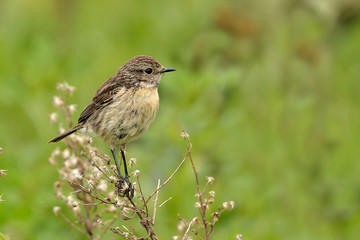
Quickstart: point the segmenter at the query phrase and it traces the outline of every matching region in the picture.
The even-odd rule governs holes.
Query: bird
[[[91,101],[85,108],[80,115],[77,125],[65,131],[49,141],[49,143],[54,143],[59,141],[73,133],[79,132],[100,137],[105,142],[110,144],[110,148],[117,170],[121,187],[123,195],[131,199],[133,196],[133,188],[130,182],[126,164],[125,153],[126,145],[135,140],[147,130],[157,114],[159,107],[159,102],[158,87],[161,79],[164,73],[168,72],[177,71],[173,68],[168,68],[163,66],[156,60],[152,57],[144,55],[140,55],[134,57],[121,66],[115,74],[104,82],[96,91]],[[125,176],[122,176],[116,156],[116,148],[120,149],[121,156],[123,161]]]

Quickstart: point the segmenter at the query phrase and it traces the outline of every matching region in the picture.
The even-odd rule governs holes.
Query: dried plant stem
[[[152,225],[151,221],[152,220],[147,217],[145,218],[139,210],[136,205],[132,200],[133,199],[128,198],[128,199],[133,206],[136,212],[136,213],[140,219],[140,222],[143,227],[144,227],[147,232],[149,236],[152,240],[158,240],[158,239],[151,225]]]
[[[155,224],[155,220],[157,208],[158,196],[159,191],[158,193],[157,191],[154,204],[153,216],[152,220],[152,224]],[[159,188],[160,184],[160,179],[158,179],[158,183],[157,188]]]
[[[195,177],[197,188],[198,197],[200,202],[201,207],[200,208],[200,212],[203,224],[204,224],[204,232],[205,240],[208,240],[210,235],[209,231],[208,230],[208,223],[206,219],[206,205],[203,198],[204,194],[202,190],[201,192],[200,185],[198,177],[198,174],[196,170],[195,165],[192,158],[191,151],[192,145],[188,135],[187,134],[183,134],[185,140],[187,145],[188,151],[188,156],[190,160]]]

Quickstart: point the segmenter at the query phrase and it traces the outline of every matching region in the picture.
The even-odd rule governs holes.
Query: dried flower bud
[[[132,168],[132,166],[137,164],[137,159],[136,158],[132,158],[130,159],[128,164],[129,168]]]
[[[3,177],[7,175],[6,171],[8,170],[6,170],[0,169],[0,177]]]
[[[64,84],[62,83],[57,83],[56,85],[56,89],[59,91],[64,89]]]
[[[58,96],[54,96],[53,99],[53,103],[55,107],[60,107],[64,105],[65,104],[62,98]]]
[[[65,84],[65,89],[66,93],[70,94],[70,95],[74,93],[75,89],[76,88],[67,84],[69,83],[65,82],[64,86]]]
[[[215,191],[210,191],[209,193],[210,197],[215,197]]]
[[[0,155],[3,151],[3,150],[1,146],[0,149]]]
[[[189,138],[189,135],[184,131],[183,130],[180,136],[184,138]]]
[[[195,208],[196,208],[200,209],[201,207],[201,206],[200,202],[195,202]]]
[[[228,202],[229,206],[229,210],[232,210],[233,209],[235,204],[234,201],[230,201]]]
[[[236,240],[242,240],[243,238],[242,234],[237,234],[236,236]]]
[[[100,182],[97,186],[96,188],[101,191],[104,192],[106,192],[108,188],[108,186],[107,182],[103,179],[101,180],[100,181]]]
[[[178,233],[179,231],[180,233],[184,231],[186,228],[186,226],[184,222],[180,221],[177,226]]]
[[[196,225],[200,226],[201,224],[198,217],[194,217],[192,220],[192,224],[195,225]]]
[[[133,173],[134,177],[137,178],[139,177],[140,173],[140,171],[139,170],[135,170]]]
[[[77,104],[76,106],[76,104],[72,104],[67,107],[71,115],[72,114],[76,111]]]
[[[58,115],[55,111],[53,114],[52,112],[49,116],[49,121],[51,124],[56,123],[58,118]]]
[[[53,212],[55,216],[58,216],[59,212],[61,211],[61,207],[57,206],[56,206],[54,207],[53,208]]]
[[[77,201],[73,201],[72,204],[72,205],[74,208],[79,206],[78,202]]]
[[[172,240],[178,240],[180,238],[178,236],[174,236],[173,235]]]
[[[63,160],[64,159],[66,159],[70,157],[70,153],[69,149],[65,149],[62,153]]]
[[[62,185],[63,184],[59,181],[56,181],[54,184],[54,188],[57,190],[61,189]]]
[[[210,176],[207,176],[206,179],[208,183],[213,183],[214,181],[214,177]]]
[[[113,176],[109,176],[109,177],[111,183],[115,183],[117,180],[117,178]]]
[[[81,216],[81,210],[79,206],[75,207],[73,207],[72,210],[77,216]]]
[[[2,199],[3,194],[1,194],[0,197],[0,203],[3,202],[5,201]]]

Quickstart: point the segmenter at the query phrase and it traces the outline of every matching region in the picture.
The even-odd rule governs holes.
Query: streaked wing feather
[[[87,105],[81,114],[79,118],[78,123],[84,122],[85,121],[97,110],[111,103],[113,99],[117,92],[119,92],[122,87],[121,83],[117,78],[113,77],[107,80],[96,92],[94,97],[91,102]]]

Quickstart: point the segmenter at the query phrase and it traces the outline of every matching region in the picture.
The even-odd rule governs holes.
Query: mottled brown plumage
[[[117,165],[116,156],[114,154],[115,146],[119,146],[125,163],[124,151],[126,144],[134,140],[146,131],[154,119],[158,111],[159,105],[158,86],[160,82],[162,74],[166,72],[175,71],[175,69],[164,67],[152,57],[140,55],[133,58],[128,61],[119,69],[115,75],[104,82],[96,92],[92,100],[85,108],[79,117],[77,125],[49,141],[50,142],[56,142],[77,131],[95,135],[100,137],[106,142],[110,143],[112,153]],[[125,164],[125,178],[127,178],[127,170]],[[120,177],[122,177],[118,166],[117,166]]]

